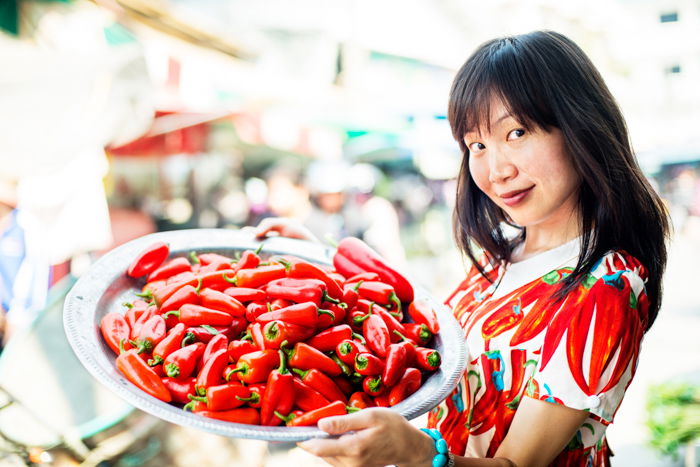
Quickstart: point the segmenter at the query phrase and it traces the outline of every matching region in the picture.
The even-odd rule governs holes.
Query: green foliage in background
[[[653,386],[649,389],[647,400],[647,425],[651,432],[650,445],[664,454],[677,458],[679,446],[700,438],[700,386],[683,383],[668,383]]]

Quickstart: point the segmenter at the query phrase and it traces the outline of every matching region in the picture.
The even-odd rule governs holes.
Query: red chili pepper
[[[279,353],[275,350],[267,349],[249,353],[240,357],[235,368],[227,373],[226,377],[228,381],[234,374],[241,381],[247,383],[259,383],[266,382],[271,371],[280,364]]]
[[[261,350],[265,349],[265,340],[263,330],[263,324],[258,322],[254,322],[249,324],[248,329],[254,344]]]
[[[218,385],[223,382],[223,373],[228,363],[228,353],[226,349],[222,349],[213,354],[209,359],[205,361],[203,368],[199,372],[196,382],[196,389],[197,395],[205,395],[207,387]]]
[[[173,284],[184,283],[190,283],[194,282],[196,285],[197,276],[193,270],[189,271],[185,271],[170,277],[166,279],[165,286],[169,286]],[[152,290],[155,292],[155,289]]]
[[[198,294],[196,288],[190,285],[186,285],[178,290],[162,304],[159,310],[161,315],[174,310],[179,310],[183,305],[190,304],[200,304],[200,299]],[[176,323],[178,319],[170,318],[175,320]]]
[[[156,242],[143,251],[132,261],[127,270],[127,275],[134,278],[138,278],[151,273],[163,263],[169,254],[169,249],[168,245],[162,242]]]
[[[381,376],[367,376],[362,380],[362,385],[364,392],[371,396],[377,396],[384,393],[385,387],[382,381]]]
[[[181,348],[181,344],[186,332],[185,324],[179,323],[174,327],[173,327],[161,341],[153,348],[152,355],[152,359],[148,359],[149,366],[155,366],[163,362],[165,358],[173,352]]]
[[[354,390],[353,383],[348,380],[345,376],[340,376],[333,378],[333,380],[341,391],[347,396],[353,393]]]
[[[362,391],[358,391],[351,394],[348,402],[348,406],[360,409],[363,409],[376,406],[375,402],[371,399],[369,395]]]
[[[259,411],[256,409],[247,407],[249,408],[240,408],[224,411],[216,411],[202,410],[199,414],[209,418],[221,420],[236,423],[255,425],[260,425],[260,420]]]
[[[252,323],[257,321],[258,316],[271,311],[271,305],[265,302],[254,301],[249,303],[246,307],[246,312],[245,316],[248,321]]]
[[[386,357],[388,347],[391,342],[391,336],[388,327],[380,315],[371,312],[363,322],[363,334],[367,342],[368,347],[377,355],[381,357]]]
[[[256,288],[268,283],[273,280],[282,278],[286,276],[286,268],[281,264],[274,264],[267,266],[260,266],[253,269],[242,269],[237,272],[235,276],[235,285],[241,287]]]
[[[214,337],[220,333],[216,329],[212,327],[207,325],[202,325],[204,326],[188,327],[186,331],[185,338],[183,339],[183,343],[196,342],[201,342],[205,344],[209,342]]]
[[[256,351],[260,349],[249,340],[234,340],[229,343],[228,349],[229,355],[229,359],[234,362],[236,362],[244,355]]]
[[[417,391],[421,384],[421,375],[420,371],[414,368],[408,368],[395,386],[391,390],[389,394],[389,404],[392,406],[396,405]]]
[[[409,323],[402,323],[405,330],[405,334],[404,335],[418,345],[423,346],[427,345],[432,338],[432,334],[428,328],[425,324]]]
[[[182,273],[191,271],[191,266],[187,258],[183,257],[178,257],[170,260],[152,272],[148,277],[147,282],[151,283],[156,281],[165,280],[171,277]]]
[[[491,314],[483,323],[481,331],[483,339],[491,339],[516,326],[523,320],[523,313],[520,308],[519,304],[510,307],[506,306]]]
[[[389,400],[389,394],[387,393],[385,394],[381,394],[375,397],[374,398],[374,402],[377,407],[390,407]]]
[[[186,304],[181,306],[179,310],[168,311],[164,316],[168,316],[173,315],[178,317],[179,321],[189,326],[214,325],[228,326],[232,323],[233,317],[228,313],[204,307],[200,305]]]
[[[341,299],[343,295],[341,287],[331,275],[320,267],[314,264],[299,258],[288,258],[279,261],[287,267],[287,274],[289,278],[308,279],[316,279],[323,282],[328,293],[332,297],[337,300]]]
[[[310,411],[327,405],[330,401],[319,392],[308,385],[298,378],[294,378],[295,405],[304,411]]]
[[[358,353],[362,352],[366,353],[370,353],[369,349],[359,342],[350,339],[346,339],[337,345],[335,350],[337,355],[341,361],[348,365],[354,366],[355,358]]]
[[[195,378],[191,377],[186,379],[176,379],[168,377],[162,377],[161,380],[170,393],[173,401],[183,404],[186,404],[190,402],[188,395],[196,393],[194,392]]]
[[[319,393],[324,397],[330,401],[335,401],[337,400],[346,401],[347,397],[334,381],[329,376],[314,368],[305,371],[295,368],[292,371],[300,376],[303,383]]]
[[[226,270],[208,272],[200,275],[196,275],[173,283],[153,291],[153,297],[156,303],[161,306],[176,292],[181,288],[187,285],[196,287],[200,290],[203,288],[210,288],[216,290],[223,290],[231,286],[230,280],[226,278],[234,272],[231,268]]]
[[[149,307],[148,303],[143,300],[138,299],[133,301],[133,303],[123,303],[128,308],[124,316],[129,326],[132,331],[135,324],[142,315]]]
[[[294,350],[289,351],[290,357],[288,364],[295,368],[305,370],[315,368],[331,376],[336,376],[341,375],[342,371],[338,364],[329,357],[316,349],[302,342],[295,343]]]
[[[125,317],[117,312],[109,312],[101,319],[100,326],[102,335],[108,345],[117,355],[120,354],[120,343],[125,351],[132,347],[128,342],[130,338],[130,327]]]
[[[172,398],[168,390],[164,385],[159,377],[153,369],[148,366],[138,354],[134,348],[118,355],[116,361],[116,365],[119,371],[130,381],[135,385],[150,395],[159,399],[165,402],[170,402]]]
[[[222,333],[219,333],[210,340],[205,347],[202,357],[202,362],[208,361],[210,357],[217,352],[221,350],[228,350],[228,339],[226,335]]]
[[[381,280],[379,274],[372,272],[361,272],[345,280],[344,285],[349,285],[355,288],[357,284],[362,281],[377,281]]]
[[[403,338],[406,331],[402,323],[401,323],[391,314],[382,307],[374,305],[373,310],[374,312],[379,315],[386,325],[389,332],[390,340],[392,342],[400,342]]]
[[[356,372],[363,376],[374,375],[380,375],[383,373],[385,365],[382,360],[370,353],[358,353],[355,358],[354,367]]]
[[[392,286],[379,281],[360,281],[357,290],[361,297],[380,304],[394,306],[397,310],[401,311],[401,302],[397,296]]]
[[[416,357],[416,361],[418,368],[424,370],[429,371],[433,371],[439,368],[441,364],[441,358],[440,354],[437,350],[426,348],[420,347],[415,348]]]
[[[251,407],[259,409],[262,405],[262,401],[266,390],[266,384],[255,383],[247,386],[251,392],[251,396],[245,402]]]
[[[247,303],[255,301],[266,302],[267,298],[267,294],[263,290],[255,288],[250,288],[238,287],[230,287],[224,290],[224,293],[228,295],[242,303]]]
[[[314,302],[303,302],[280,309],[262,314],[257,317],[257,321],[264,323],[272,321],[280,321],[305,327],[316,328],[320,314],[333,314],[326,310],[320,310]]]
[[[287,421],[286,426],[315,426],[320,419],[332,416],[344,415],[348,413],[348,410],[344,402],[340,401],[335,401],[324,407],[311,411]]]
[[[383,282],[394,287],[396,294],[402,302],[413,302],[414,294],[413,288],[406,278],[386,263],[380,255],[361,240],[355,237],[346,237],[339,242],[336,254],[334,255],[333,263],[337,271],[347,277],[353,276],[360,273],[371,272],[378,274]]]
[[[296,325],[282,321],[272,321],[265,324],[262,331],[264,344],[264,348],[269,349],[279,349],[285,341],[291,345],[309,338],[314,332],[314,328]]]
[[[390,345],[386,360],[386,364],[382,375],[382,379],[387,386],[390,387],[394,386],[403,375],[407,367],[407,355],[408,351],[407,347],[411,347],[414,345],[408,342],[401,343],[395,343]]]
[[[256,268],[260,264],[261,260],[258,254],[251,250],[245,250],[242,254],[240,259],[235,263],[234,267],[234,271],[237,272],[240,270],[245,269]]]
[[[434,310],[428,303],[420,300],[418,300],[411,303],[408,308],[408,314],[415,323],[424,324],[427,326],[431,333],[436,334],[439,332],[439,324]]]
[[[343,303],[336,304],[328,302],[322,302],[320,308],[320,309],[329,311],[331,314],[322,314],[319,316],[318,329],[322,330],[327,328],[344,324],[348,307]]]
[[[226,263],[230,267],[233,262],[233,259],[226,256],[215,253],[205,253],[197,255],[199,262],[202,266],[206,266],[211,264],[215,264]]]
[[[138,318],[131,327],[131,338],[134,339],[138,336],[144,324],[151,318],[157,314],[157,308],[154,306],[149,306]]]
[[[500,391],[497,389],[495,384],[486,384],[486,390],[481,397],[475,403],[470,426],[471,433],[480,433],[488,431],[493,426],[492,422],[489,418],[490,414],[498,412],[492,409],[500,396]],[[483,369],[483,381],[493,382],[493,373],[501,371],[501,360],[499,351],[489,351],[481,355],[481,365]]]
[[[285,299],[295,303],[308,302],[313,302],[316,306],[320,305],[321,301],[326,299],[327,294],[325,288],[325,283],[316,279],[299,279],[286,277],[269,281],[264,287],[268,297]]]
[[[198,362],[204,351],[205,345],[201,341],[193,344],[183,347],[169,354],[163,361],[163,367],[168,377],[175,378],[180,378],[189,377],[193,372]]]
[[[283,352],[279,350],[280,365],[278,369],[272,370],[268,378],[266,386],[266,391],[262,402],[261,413],[261,424],[267,426],[272,426],[279,425],[282,421],[273,413],[276,411],[286,416],[293,408],[295,391],[294,388],[293,376],[286,366],[286,358]]]
[[[222,292],[207,288],[199,291],[199,297],[201,305],[212,309],[223,311],[235,317],[240,317],[245,315],[246,309],[242,303],[223,292]]]
[[[336,350],[336,348],[343,340],[352,338],[352,330],[350,326],[346,324],[342,324],[325,330],[310,338],[306,343],[311,346],[322,352],[330,352]]]
[[[240,407],[246,403],[246,399],[250,398],[252,392],[247,387],[237,383],[228,383],[219,385],[207,387],[205,396],[198,396],[190,395],[189,398],[195,401],[203,402],[207,405],[207,409],[211,411],[223,411],[233,409]]]
[[[159,342],[165,338],[167,331],[165,320],[160,315],[154,315],[145,322],[138,332],[132,344],[137,348],[138,353],[150,353]]]
[[[352,285],[345,285],[343,288],[342,302],[347,305],[348,309],[352,309],[356,305],[359,295],[357,291]]]

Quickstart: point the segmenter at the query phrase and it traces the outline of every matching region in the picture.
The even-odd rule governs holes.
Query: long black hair
[[[466,132],[489,126],[490,103],[499,99],[514,118],[527,129],[540,128],[546,131],[556,128],[562,131],[567,151],[581,180],[578,198],[581,233],[581,252],[575,269],[563,282],[558,294],[562,296],[575,288],[603,255],[612,250],[624,250],[637,258],[647,270],[646,292],[649,299],[648,330],[657,315],[662,296],[661,281],[666,262],[666,241],[669,230],[667,212],[661,200],[643,174],[633,154],[625,121],[617,104],[594,65],[580,48],[564,35],[549,31],[538,31],[527,34],[496,39],[483,43],[458,71],[450,93],[448,115],[452,131],[464,155],[457,185],[457,199],[454,214],[454,234],[459,247],[485,276],[484,269],[476,259],[475,245],[483,249],[491,262],[510,261],[513,248],[525,239],[526,231],[514,239],[505,237],[501,223],[512,224],[504,212],[477,187],[469,172],[469,151],[464,142]]]

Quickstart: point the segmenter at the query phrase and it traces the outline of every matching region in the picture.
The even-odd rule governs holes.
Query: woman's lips
[[[525,197],[529,194],[534,186],[534,185],[524,190],[518,190],[505,193],[499,196],[507,206],[511,207],[516,205],[523,201]]]

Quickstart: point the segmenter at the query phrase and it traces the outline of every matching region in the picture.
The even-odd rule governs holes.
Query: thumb
[[[318,425],[319,429],[329,434],[341,434],[346,432],[359,430],[375,426],[377,421],[375,415],[371,409],[367,409],[347,415],[329,417],[319,420]]]

